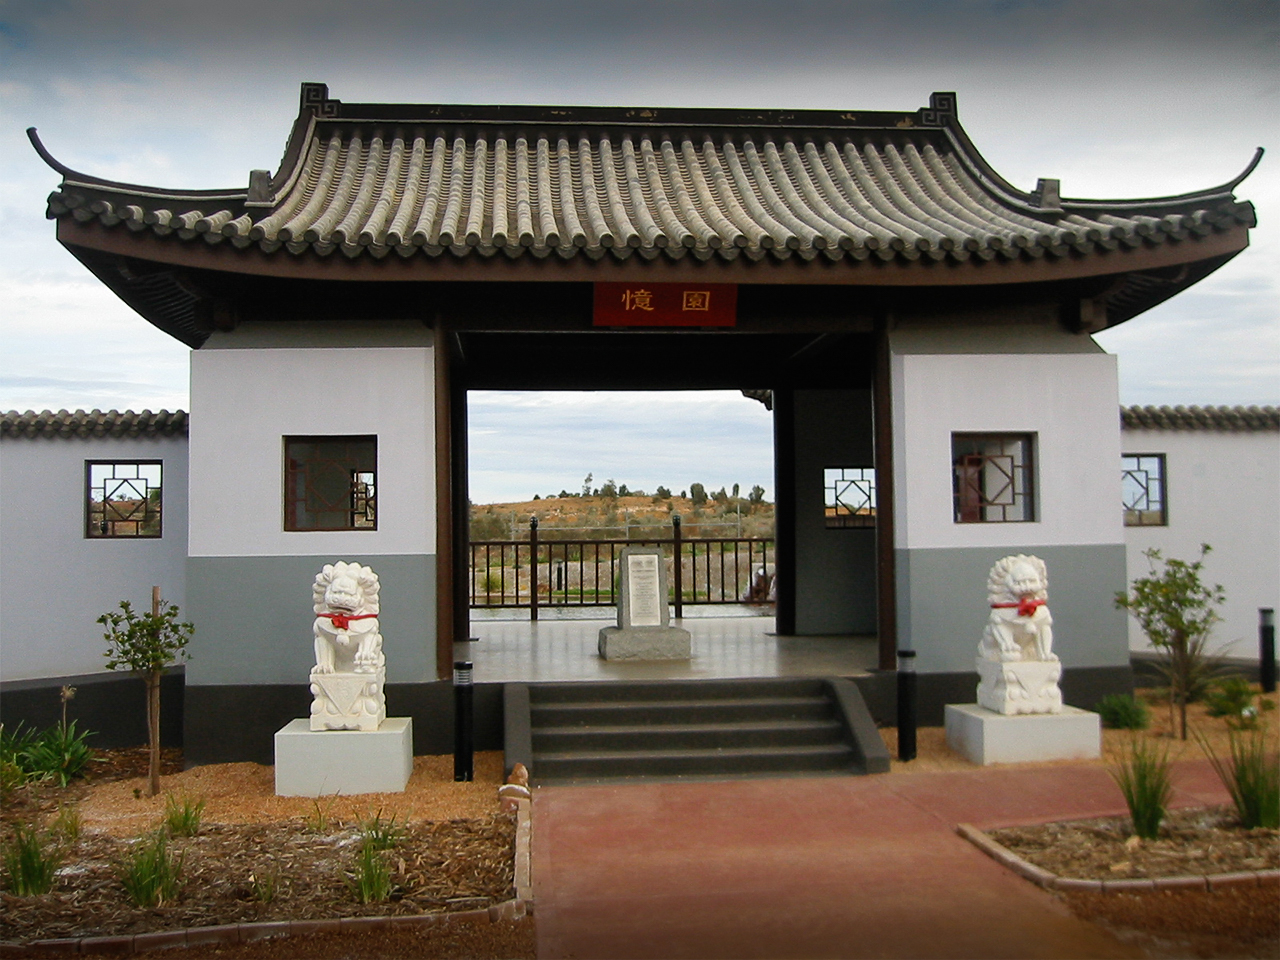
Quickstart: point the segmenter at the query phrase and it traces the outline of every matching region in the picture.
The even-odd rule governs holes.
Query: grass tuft
[[[78,840],[82,832],[82,819],[78,807],[73,804],[62,804],[56,816],[50,825],[50,830],[53,835],[63,841],[72,842]]]
[[[179,890],[183,859],[181,855],[176,856],[168,849],[168,839],[163,829],[138,839],[133,849],[120,866],[119,878],[132,902],[141,907],[151,908],[172,900],[176,897]]]
[[[164,828],[171,837],[192,837],[199,833],[205,801],[203,798],[194,798],[184,793],[179,799],[171,793],[165,796]]]
[[[392,887],[390,870],[380,851],[368,842],[362,842],[356,861],[355,868],[347,877],[348,886],[360,903],[382,902],[389,898]]]
[[[1229,729],[1230,757],[1227,761],[1216,755],[1200,731],[1194,731],[1197,740],[1207,755],[1221,781],[1231,796],[1241,825],[1248,829],[1259,828],[1280,829],[1280,763],[1275,755],[1268,751],[1265,733],[1262,729],[1241,730]]]
[[[57,846],[41,835],[34,827],[18,823],[15,827],[13,838],[5,844],[1,855],[12,894],[21,897],[35,896],[48,893],[52,888],[61,857]]]
[[[318,799],[312,799],[312,812],[306,819],[307,827],[312,831],[319,834],[325,834],[329,832],[331,821],[331,811],[337,795],[329,798],[323,806]]]
[[[403,830],[396,826],[394,813],[388,820],[383,820],[381,808],[372,818],[362,819],[359,823],[363,844],[375,850],[384,850],[391,849],[399,843],[403,836]]]
[[[1172,790],[1172,770],[1167,747],[1158,747],[1141,737],[1134,737],[1126,754],[1120,761],[1118,767],[1112,770],[1112,776],[1121,790],[1129,810],[1135,835],[1143,839],[1155,839],[1166,813]]]
[[[250,890],[255,900],[262,903],[270,903],[275,900],[280,887],[280,879],[278,869],[274,866],[250,874],[249,879]]]

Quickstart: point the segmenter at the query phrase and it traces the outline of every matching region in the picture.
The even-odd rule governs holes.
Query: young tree
[[[739,498],[740,492],[740,486],[738,483],[734,483],[732,489],[732,496],[735,500]]]
[[[748,499],[751,504],[758,505],[763,502],[765,494],[765,489],[761,486],[757,484],[752,487],[749,493]]]
[[[1209,544],[1201,544],[1200,559],[1192,562],[1171,558],[1167,560],[1154,548],[1145,551],[1151,570],[1150,576],[1135,579],[1130,592],[1117,592],[1115,599],[1116,606],[1126,610],[1135,618],[1162,658],[1156,665],[1169,684],[1171,726],[1175,706],[1180,707],[1180,739],[1187,740],[1187,704],[1200,698],[1208,689],[1217,667],[1216,659],[1207,653],[1206,647],[1212,627],[1220,618],[1214,607],[1224,601],[1225,593],[1222,585],[1206,586],[1200,579],[1204,558],[1211,550]]]
[[[587,497],[592,496],[592,490],[591,485],[593,478],[593,474],[589,472],[583,481],[582,496]]]
[[[105,613],[96,620],[105,627],[107,668],[113,670],[124,667],[142,676],[146,684],[146,708],[150,751],[149,774],[149,797],[159,793],[160,761],[160,684],[163,671],[179,657],[184,661],[190,659],[185,649],[194,633],[193,624],[178,620],[178,606],[171,604],[162,604],[157,587],[153,594],[152,613],[136,615],[128,601],[120,602],[120,612]]]
[[[672,494],[670,490],[664,486],[660,485],[657,488],[655,495],[659,498],[664,499],[670,499]]]
[[[609,499],[614,499],[619,495],[617,485],[613,479],[609,477],[599,491],[599,495]]]
[[[699,506],[706,503],[707,497],[705,487],[700,483],[693,483],[690,487],[690,497],[694,506]]]

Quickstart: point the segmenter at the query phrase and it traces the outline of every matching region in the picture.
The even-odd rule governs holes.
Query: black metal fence
[[[469,593],[472,608],[530,608],[532,619],[537,619],[539,608],[616,606],[617,563],[625,546],[661,546],[666,559],[669,597],[678,618],[684,605],[727,604],[764,604],[772,602],[774,540],[739,537],[684,539],[679,518],[673,521],[670,539],[540,539],[536,519],[530,520],[528,540],[471,541],[470,547]]]

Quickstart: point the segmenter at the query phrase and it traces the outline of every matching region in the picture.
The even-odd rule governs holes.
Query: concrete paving
[[[1102,764],[1066,763],[939,773],[898,773],[878,776],[538,787],[534,793],[532,853],[539,958],[743,957],[1064,958],[1141,957],[1143,953],[1095,926],[1074,919],[1057,898],[995,863],[953,832],[959,821],[986,827],[1125,813],[1122,797]],[[1207,761],[1177,764],[1175,805],[1228,802]]]

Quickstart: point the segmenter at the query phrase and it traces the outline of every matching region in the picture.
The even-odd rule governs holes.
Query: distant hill
[[[681,515],[683,536],[687,538],[713,538],[736,537],[772,538],[774,534],[774,505],[766,501],[752,503],[746,498],[707,499],[696,507],[690,497],[622,496],[556,496],[520,502],[471,505],[471,540],[528,539],[530,516],[537,516],[539,523],[539,537],[546,539],[617,539],[670,538],[673,514]]]

